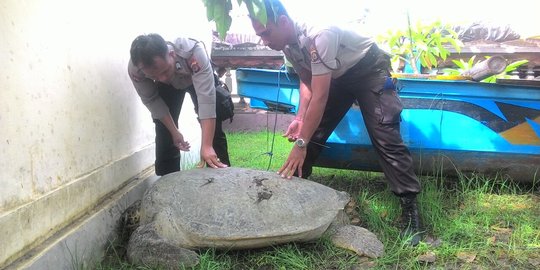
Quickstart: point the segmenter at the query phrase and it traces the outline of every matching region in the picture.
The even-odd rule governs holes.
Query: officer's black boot
[[[402,210],[402,217],[403,227],[401,233],[401,238],[410,238],[409,242],[412,246],[416,246],[422,238],[423,232],[422,224],[419,213],[416,198],[416,194],[413,194],[400,197],[400,202]]]

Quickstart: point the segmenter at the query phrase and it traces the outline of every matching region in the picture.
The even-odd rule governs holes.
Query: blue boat
[[[519,182],[534,182],[540,180],[540,81],[512,80],[501,80],[496,83],[484,83],[468,81],[399,78],[398,82],[399,94],[404,105],[402,114],[401,131],[404,142],[409,147],[415,162],[415,169],[418,174],[428,174],[441,173],[448,175],[475,173],[491,176],[507,177]],[[353,105],[331,135],[315,166],[344,169],[375,171],[381,171],[376,155],[368,136],[359,107]],[[250,98],[250,105],[254,108],[296,114],[299,98],[299,81],[296,75],[279,70],[245,68],[236,70],[236,75],[239,95]]]

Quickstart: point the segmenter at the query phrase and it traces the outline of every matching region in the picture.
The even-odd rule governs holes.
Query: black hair
[[[165,58],[168,52],[168,47],[166,42],[159,34],[151,33],[152,34],[140,35],[133,40],[130,51],[131,60],[136,67],[140,64],[144,66],[152,66],[154,63],[154,59],[156,56]]]

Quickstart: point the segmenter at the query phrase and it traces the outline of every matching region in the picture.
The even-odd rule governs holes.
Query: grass
[[[418,198],[421,213],[427,230],[425,240],[415,247],[408,246],[405,239],[399,239],[399,221],[400,209],[397,199],[387,188],[385,179],[381,173],[318,168],[314,168],[311,180],[324,184],[338,190],[347,191],[356,200],[363,227],[375,233],[385,246],[385,255],[377,259],[359,257],[348,251],[334,247],[326,237],[314,243],[305,244],[293,243],[262,249],[242,251],[221,251],[210,249],[201,251],[201,263],[192,270],[223,269],[257,269],[261,270],[286,269],[491,269],[540,269],[540,199],[539,184],[517,184],[501,177],[487,178],[481,175],[461,175],[455,178],[447,178],[436,172],[432,175],[424,175],[420,177],[424,189]],[[228,134],[228,138],[231,161],[233,166],[277,171],[289,153],[291,144],[279,135],[273,137],[271,133],[261,132],[257,133],[238,133]],[[99,264],[97,269],[150,269],[130,265],[123,259],[123,255],[115,250],[114,245],[122,249],[122,244],[111,245],[108,259]]]

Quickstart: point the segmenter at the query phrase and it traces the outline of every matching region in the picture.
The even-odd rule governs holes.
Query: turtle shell
[[[161,177],[144,195],[141,205],[141,225],[148,224],[154,228],[158,236],[172,244],[186,248],[196,248],[207,247],[233,249],[254,248],[295,241],[310,241],[320,237],[348,202],[349,195],[315,182],[299,178],[284,179],[274,172],[232,167],[219,169],[200,168],[172,173]]]

